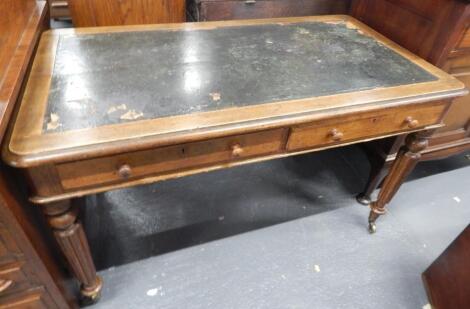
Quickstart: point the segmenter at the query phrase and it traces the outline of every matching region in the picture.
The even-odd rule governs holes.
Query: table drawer
[[[285,128],[265,131],[185,144],[165,147],[102,158],[62,164],[57,166],[58,175],[65,190],[74,189],[108,183],[123,182],[148,176],[169,173],[217,164],[240,160],[247,158],[279,152],[282,148],[286,133]]]
[[[445,110],[445,104],[439,103],[435,105],[423,107],[415,106],[411,108],[393,110],[371,113],[365,113],[361,115],[340,117],[299,126],[293,128],[288,141],[287,148],[289,151],[326,146],[331,144],[351,142],[357,139],[371,138],[378,135],[389,134],[396,132],[410,130],[438,123],[442,117]]]

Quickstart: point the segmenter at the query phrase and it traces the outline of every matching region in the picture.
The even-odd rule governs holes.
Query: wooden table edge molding
[[[3,158],[8,164],[21,169],[34,191],[31,200],[41,206],[56,239],[81,285],[81,295],[87,302],[95,302],[100,296],[103,281],[97,275],[83,228],[77,217],[78,212],[71,199],[91,194],[240,165],[335,147],[391,136],[408,134],[405,145],[397,156],[376,201],[370,205],[369,231],[374,233],[376,219],[386,212],[385,208],[421,155],[427,144],[427,138],[431,132],[442,125],[442,120],[454,97],[465,95],[468,91],[461,82],[397,45],[350,16],[333,15],[327,16],[178,24],[71,29],[50,31],[42,37],[15,124],[11,126],[2,152]],[[74,130],[43,133],[43,124],[54,66],[55,54],[60,36],[79,36],[88,34],[162,30],[189,31],[266,24],[282,25],[314,21],[344,25],[375,41],[393,51],[415,66],[422,69],[429,77],[409,82],[404,85],[351,91],[345,93],[195,113]]]

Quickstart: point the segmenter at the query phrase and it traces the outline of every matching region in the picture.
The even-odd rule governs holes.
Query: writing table
[[[402,134],[408,134],[406,145],[399,154],[376,201],[370,206],[369,229],[374,232],[376,218],[385,212],[385,207],[426,146],[426,136],[441,124],[441,120],[454,97],[466,94],[464,84],[401,48],[356,20],[346,16],[324,16],[265,20],[56,30],[45,33],[42,37],[17,116],[3,150],[3,158],[9,164],[22,170],[31,187],[31,200],[41,206],[64,254],[81,285],[82,296],[89,300],[97,300],[103,283],[96,273],[84,231],[69,200],[91,194],[249,163]]]

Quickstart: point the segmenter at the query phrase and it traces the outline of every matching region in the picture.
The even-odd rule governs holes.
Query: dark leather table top
[[[289,24],[254,25],[195,30],[171,30],[70,35],[61,35],[58,45],[43,130],[55,132],[97,127],[124,122],[268,103],[431,81],[438,79],[372,38],[355,29],[348,28],[346,23],[307,22]],[[55,128],[46,128],[52,114],[60,118],[61,125]]]

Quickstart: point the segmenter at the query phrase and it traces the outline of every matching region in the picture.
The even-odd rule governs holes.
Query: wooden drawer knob
[[[132,172],[131,168],[128,164],[124,164],[120,166],[118,170],[118,175],[122,178],[126,179],[130,177]]]
[[[8,280],[0,279],[0,293],[6,290],[13,282],[12,280]]]
[[[244,150],[241,146],[240,144],[236,143],[231,146],[232,154],[233,157],[238,157],[242,155],[244,151]]]
[[[408,116],[407,118],[406,116],[405,122],[409,128],[415,128],[419,125],[419,121],[410,116]]]
[[[333,141],[339,141],[343,138],[344,134],[342,132],[335,128],[336,129],[332,129],[329,133],[329,135]]]

